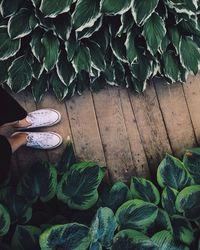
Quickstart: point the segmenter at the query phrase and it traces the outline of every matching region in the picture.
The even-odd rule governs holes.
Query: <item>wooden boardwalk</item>
[[[51,128],[39,130],[48,131],[55,131],[61,134],[65,140],[69,136],[71,137],[77,157],[81,160],[88,161],[94,161],[102,165],[107,165],[113,180],[119,179],[124,180],[128,180],[131,176],[135,175],[147,177],[154,174],[159,163],[166,153],[172,153],[176,156],[181,157],[185,149],[197,146],[200,141],[200,75],[194,77],[189,77],[187,84],[183,85],[179,84],[169,85],[160,80],[155,80],[147,89],[144,94],[139,95],[128,92],[126,89],[108,87],[98,93],[85,92],[82,96],[77,96],[68,101],[60,103],[48,93],[41,103],[37,105],[34,103],[30,94],[26,92],[15,96],[21,104],[29,111],[39,108],[51,107],[59,110],[62,114],[62,122]],[[54,162],[58,160],[64,148],[63,144],[59,149],[48,151],[32,150],[25,148],[20,149],[13,157],[13,164],[17,173],[39,159],[48,160]]]

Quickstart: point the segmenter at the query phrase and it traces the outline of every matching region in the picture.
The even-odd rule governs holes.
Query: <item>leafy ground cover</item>
[[[52,89],[59,100],[70,97],[77,93],[81,94],[85,89],[98,90],[102,88],[107,84],[112,85],[120,85],[132,88],[138,92],[144,91],[148,81],[157,75],[166,78],[168,82],[185,82],[188,73],[197,74],[200,60],[200,24],[199,20],[200,12],[200,3],[196,0],[150,0],[146,1],[136,0],[59,0],[56,5],[52,0],[15,0],[12,5],[9,0],[0,0],[0,83],[6,83],[14,92],[18,92],[31,85],[35,101],[40,101],[43,95],[48,89]]]
[[[14,186],[10,178],[0,187],[0,250],[7,250],[11,249],[16,250],[38,249],[47,250],[63,249],[72,250],[124,249],[128,250],[141,249],[165,250],[174,249],[195,250],[199,249],[200,239],[200,152],[199,148],[186,150],[182,161],[170,155],[166,155],[158,167],[156,184],[141,177],[132,177],[130,183],[126,184],[120,181],[110,184],[103,183],[103,179],[107,169],[90,162],[76,162],[71,143],[68,143],[60,162],[54,166],[49,163],[38,163],[28,169]]]

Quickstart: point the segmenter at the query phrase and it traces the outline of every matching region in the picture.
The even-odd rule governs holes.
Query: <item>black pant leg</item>
[[[0,126],[6,123],[17,121],[23,119],[27,116],[27,112],[20,106],[18,102],[3,89],[0,86]]]
[[[10,161],[12,155],[12,151],[11,146],[9,142],[5,136],[0,135],[0,184],[4,181],[7,175],[9,169]]]

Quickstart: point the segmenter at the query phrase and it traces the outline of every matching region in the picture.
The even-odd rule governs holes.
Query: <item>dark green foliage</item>
[[[11,5],[9,0],[1,0],[0,11],[0,61],[4,62],[5,66],[0,65],[1,72],[0,83],[6,83],[14,92],[18,92],[31,85],[34,98],[38,103],[48,88],[52,89],[59,100],[72,97],[75,93],[81,94],[86,89],[99,90],[107,84],[118,86],[126,86],[138,92],[144,91],[149,80],[156,76],[165,77],[169,83],[186,81],[187,72],[197,74],[200,60],[200,21],[199,17],[200,9],[199,1],[195,0],[117,0],[60,0],[56,1],[46,0],[14,0]],[[34,60],[27,60],[33,55]]]
[[[57,249],[64,250],[101,250],[105,249],[120,250],[139,250],[143,249],[164,250],[181,250],[198,249],[200,230],[200,186],[197,179],[192,177],[199,171],[200,159],[199,149],[186,150],[183,162],[171,156],[167,155],[158,167],[157,176],[161,189],[150,181],[140,177],[132,177],[130,187],[121,181],[108,185],[102,183],[105,172],[105,168],[91,162],[85,162],[77,163],[71,142],[67,138],[67,144],[60,161],[56,166],[46,163],[38,163],[28,169],[15,186],[10,182],[0,190],[0,249],[5,250],[11,249],[16,250],[53,250]],[[174,174],[178,178],[168,178]]]

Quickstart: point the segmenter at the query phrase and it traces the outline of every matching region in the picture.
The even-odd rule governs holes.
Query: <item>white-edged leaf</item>
[[[74,0],[42,0],[40,7],[41,12],[47,17],[56,17],[60,14],[66,12],[68,12],[73,1]]]
[[[153,55],[157,52],[160,45],[166,33],[166,31],[165,24],[163,20],[157,13],[153,13],[150,18],[146,21],[144,25],[144,29],[143,34],[147,43],[148,49]]]
[[[129,32],[128,32],[125,44],[126,48],[126,55],[129,62],[131,65],[137,58],[137,52],[136,48],[135,39],[134,31],[132,30]]]
[[[131,6],[131,0],[117,0],[119,1],[113,0],[101,0],[100,4],[102,12],[107,14],[110,15],[122,14],[129,10]]]
[[[131,11],[129,11],[121,15],[120,19],[121,21],[121,26],[120,26],[118,31],[116,35],[118,36],[122,36],[121,35],[128,32],[132,27],[134,23],[134,21]]]
[[[69,15],[68,13],[66,14],[59,15],[54,21],[56,35],[57,34],[59,37],[60,38],[65,41],[68,39],[69,39],[70,34],[72,29],[72,22],[71,15]]]
[[[21,39],[15,40],[11,40],[7,32],[7,30],[6,26],[1,26],[0,29],[0,60],[5,60],[15,55],[19,51],[21,44]]]
[[[170,40],[171,38],[172,43],[176,50],[177,55],[179,51],[180,39],[181,37],[179,32],[176,26],[175,26],[173,27],[172,27],[168,30],[170,35]]]
[[[176,82],[179,81],[180,77],[180,69],[179,71],[180,64],[179,59],[175,54],[173,51],[167,51],[163,54],[162,58],[163,64],[163,71],[166,77],[170,79],[172,82]]]
[[[33,54],[40,63],[44,62],[43,61],[44,53],[44,47],[41,40],[42,40],[43,34],[44,36],[44,31],[40,29],[35,29],[37,30],[34,30],[31,37],[32,37],[32,38],[30,42],[30,44],[32,51]]]
[[[134,0],[132,6],[131,11],[132,9],[132,14],[135,20],[138,25],[143,25],[145,22],[151,15],[155,10],[158,4],[159,0]]]
[[[26,56],[20,56],[14,60],[8,70],[8,74],[9,76],[7,84],[14,92],[19,92],[27,87],[30,83],[32,79],[32,71],[31,67],[28,62]]]
[[[48,89],[48,84],[46,72],[43,72],[41,76],[40,75],[39,79],[33,79],[32,84],[32,92],[34,99],[35,102],[38,103],[41,101],[43,96]]]
[[[7,17],[13,15],[16,11],[17,13],[17,11],[24,2],[24,0],[18,0],[12,1],[12,2],[11,4],[10,0],[2,0],[0,6],[0,12],[3,17]]]
[[[85,28],[92,27],[97,19],[101,16],[99,2],[98,0],[78,0],[76,6],[75,10],[72,17],[74,22],[74,26],[77,32],[80,31],[81,31]]]
[[[87,47],[89,48],[91,57],[92,67],[96,68],[97,70],[104,71],[105,69],[105,63],[104,54],[100,47],[97,43],[91,41],[87,43]]]
[[[83,46],[84,45],[80,45],[77,49],[74,55],[74,57],[72,61],[72,63],[76,72],[78,73],[84,70],[88,72],[90,71],[91,63],[91,57],[90,52],[88,48]]]

